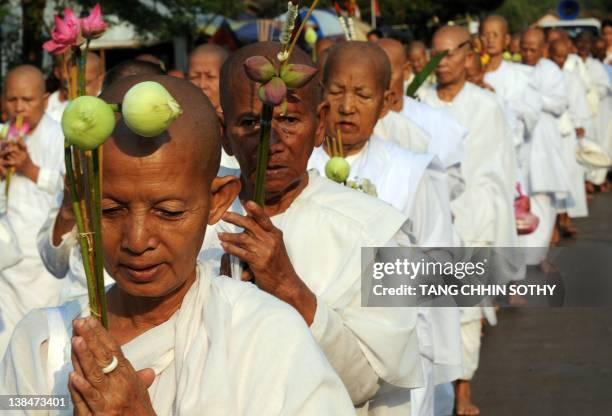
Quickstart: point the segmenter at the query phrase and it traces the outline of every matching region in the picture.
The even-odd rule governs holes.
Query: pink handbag
[[[530,203],[529,198],[522,193],[520,184],[516,184],[516,189],[519,195],[514,201],[515,219],[516,227],[518,235],[523,235],[533,233],[537,228],[539,224],[539,218],[530,212]]]

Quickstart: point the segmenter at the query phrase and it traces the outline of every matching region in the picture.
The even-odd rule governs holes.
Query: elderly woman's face
[[[196,260],[202,243],[210,209],[210,191],[201,173],[188,146],[181,147],[169,142],[151,154],[143,157],[132,157],[121,151],[112,140],[104,146],[102,218],[105,267],[121,288],[132,295],[147,297],[160,297],[168,294],[180,287],[187,280],[194,277]]]

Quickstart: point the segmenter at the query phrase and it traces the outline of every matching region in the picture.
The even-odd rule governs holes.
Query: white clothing
[[[402,240],[408,239],[402,230],[406,217],[390,206],[361,192],[341,186],[313,172],[309,174],[309,182],[286,211],[271,218],[274,225],[282,231],[286,249],[295,271],[317,297],[317,308],[310,329],[319,345],[347,388],[354,404],[361,404],[372,398],[378,390],[381,382],[386,391],[389,387],[386,383],[392,384],[399,397],[389,393],[385,399],[402,403],[401,409],[405,409],[407,398],[403,390],[422,385],[421,367],[416,330],[416,310],[412,308],[367,308],[361,306],[361,247],[397,246],[396,237],[402,235]],[[233,225],[220,221],[206,235],[204,245],[207,249],[200,255],[220,259],[222,252],[216,232],[241,232]],[[232,257],[232,276],[239,279],[242,272],[241,263]],[[237,199],[229,210],[244,214],[241,202]]]
[[[428,90],[424,101],[435,107],[445,107],[458,122],[470,130],[464,141],[464,157],[461,163],[460,174],[465,183],[465,188],[451,203],[451,211],[453,215],[455,229],[464,244],[475,246],[487,246],[491,245],[505,247],[516,246],[517,239],[513,208],[514,185],[516,176],[516,165],[512,140],[510,130],[501,107],[493,94],[467,82],[451,103],[440,100],[434,87]]]
[[[372,137],[360,153],[347,158],[351,166],[349,179],[367,178],[376,186],[378,197],[406,214],[412,223],[417,246],[448,247],[453,246],[453,230],[450,212],[448,188],[444,168],[436,163],[432,155],[423,154],[418,155],[401,148],[392,142]],[[411,390],[411,404],[412,412],[433,408],[433,390],[436,384],[454,380],[461,375],[461,367],[459,321],[459,312],[457,308],[438,308],[418,307],[417,332],[419,336],[419,348],[422,359],[426,386]],[[313,168],[323,174],[329,157],[320,146],[314,150],[309,162],[309,168]]]
[[[54,120],[60,124],[62,119],[63,113],[69,102],[68,100],[60,101],[60,94],[59,90],[58,90],[50,94],[47,102],[46,113]]]
[[[59,209],[59,203],[57,207],[51,210],[46,221],[38,233],[37,238],[37,244],[41,259],[49,272],[58,279],[61,279],[62,285],[58,304],[63,304],[73,300],[87,295],[87,283],[77,235],[76,225],[70,232],[63,235],[58,246],[53,246],[53,231]],[[104,286],[106,287],[115,282],[112,278],[104,269]],[[63,193],[58,196],[62,198]]]
[[[291,307],[264,293],[252,285],[213,274],[209,265],[199,265],[197,279],[187,293],[178,311],[167,321],[149,330],[122,346],[123,353],[136,370],[152,368],[157,376],[148,391],[155,411],[160,415],[319,415],[347,415],[355,413],[344,387],[317,346],[302,319]],[[71,322],[75,317],[88,315],[86,298],[55,308],[33,310],[17,327],[7,354],[0,365],[0,394],[68,394],[67,379],[72,367],[70,355]]]
[[[346,158],[351,167],[349,179],[354,180],[358,178],[370,180],[376,188],[378,198],[390,204],[405,214],[411,222],[413,236],[416,238],[416,244],[420,246],[449,246],[447,237],[452,228],[449,204],[447,177],[444,169],[431,154],[416,154],[400,147],[394,143],[373,136],[358,154]],[[308,169],[316,169],[321,175],[325,175],[325,166],[329,158],[321,146],[314,149],[308,164]]]
[[[585,178],[585,169],[578,162],[576,158],[576,149],[578,141],[575,129],[582,128],[586,131],[591,131],[591,116],[585,89],[579,78],[572,72],[564,70],[563,73],[565,79],[568,96],[569,107],[566,112],[561,116],[560,129],[562,136],[562,147],[565,164],[569,180],[570,189],[569,196],[563,202],[563,206],[560,208],[567,212],[569,216],[573,218],[586,217],[588,214],[587,202],[584,182]]]
[[[16,237],[16,243],[23,257],[18,263],[0,271],[0,355],[2,355],[15,325],[27,312],[34,308],[57,305],[60,286],[60,282],[46,271],[37,251],[36,236],[56,200],[56,195],[63,188],[64,158],[64,138],[59,124],[44,114],[39,123],[31,134],[26,136],[25,141],[31,161],[40,168],[37,183],[19,174],[13,174],[7,207],[4,192],[5,182],[0,180],[0,214],[10,226]]]

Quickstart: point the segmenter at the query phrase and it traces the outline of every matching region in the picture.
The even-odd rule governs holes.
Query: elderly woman
[[[207,225],[216,223],[241,189],[235,177],[216,177],[220,156],[219,128],[213,107],[201,91],[187,81],[166,77],[136,76],[114,83],[102,96],[108,102],[119,102],[130,87],[143,80],[154,80],[164,85],[185,111],[166,132],[154,138],[136,137],[120,119],[112,135],[104,146],[103,177],[103,240],[106,269],[117,283],[108,290],[109,326],[108,331],[89,315],[86,300],[77,300],[56,308],[32,311],[17,327],[0,368],[0,395],[70,394],[75,414],[170,415],[237,415],[350,414],[354,412],[344,387],[317,346],[303,320],[292,308],[249,284],[216,276],[208,265],[196,263]]]

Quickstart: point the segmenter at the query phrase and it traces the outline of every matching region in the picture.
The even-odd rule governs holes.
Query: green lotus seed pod
[[[160,83],[152,81],[144,81],[133,86],[128,90],[124,97],[122,104],[122,115],[127,126],[135,133],[144,137],[155,137],[167,130],[171,123],[182,114],[182,110],[180,106],[172,96]]]
[[[342,157],[336,156],[329,159],[325,166],[325,173],[328,178],[336,182],[341,183],[345,182],[349,176],[350,170],[350,166],[346,159]]]
[[[91,150],[103,144],[111,134],[115,126],[115,115],[112,109],[106,102],[99,98],[91,96],[80,96],[69,103],[62,116],[61,124],[64,135],[68,143],[82,150]]]

